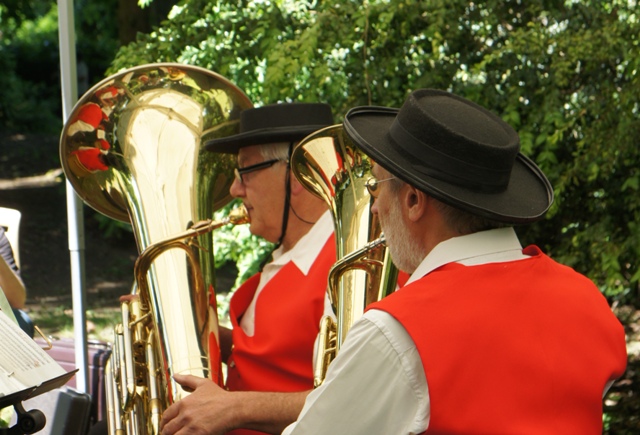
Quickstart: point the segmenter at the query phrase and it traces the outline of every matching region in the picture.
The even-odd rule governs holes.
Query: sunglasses
[[[387,181],[392,180],[398,178],[396,177],[391,177],[386,179],[380,180],[378,180],[374,178],[370,178],[365,184],[365,186],[369,193],[372,198],[377,198],[379,194],[378,188],[378,184]]]
[[[234,174],[236,179],[239,183],[244,184],[243,175],[256,171],[268,168],[272,166],[276,163],[283,160],[277,159],[272,159],[259,163],[242,168],[234,168]]]

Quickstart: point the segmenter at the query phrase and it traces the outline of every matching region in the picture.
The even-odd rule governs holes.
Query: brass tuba
[[[176,372],[209,378],[220,384],[221,364],[218,345],[218,322],[214,290],[213,229],[228,223],[245,223],[244,217],[231,217],[219,222],[211,222],[214,212],[230,202],[229,188],[233,180],[234,156],[202,151],[202,144],[208,140],[238,133],[240,113],[253,105],[242,91],[222,76],[202,68],[179,64],[159,63],[135,67],[106,78],[91,89],[78,101],[63,129],[60,144],[60,157],[65,174],[73,188],[86,204],[108,217],[131,224],[140,255],[136,264],[136,281],[131,294],[121,298],[122,323],[116,325],[113,352],[105,371],[109,433],[115,434],[157,434],[161,414],[167,407],[187,394],[172,378]]]
[[[291,161],[294,174],[305,187],[328,204],[334,219],[337,260],[330,272],[328,282],[328,294],[337,320],[327,316],[322,319],[314,372],[314,383],[316,387],[322,384],[329,364],[334,359],[342,344],[350,327],[363,313],[366,306],[382,298],[395,290],[398,272],[389,257],[377,217],[370,212],[372,200],[365,185],[371,176],[372,161],[347,137],[341,124],[324,128],[306,137],[293,150]]]

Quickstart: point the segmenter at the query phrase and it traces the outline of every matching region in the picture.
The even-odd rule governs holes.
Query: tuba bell
[[[362,316],[367,305],[382,298],[395,290],[398,272],[389,257],[377,217],[370,212],[373,201],[365,185],[371,177],[372,161],[344,133],[343,126],[339,124],[319,130],[306,137],[294,148],[291,159],[293,172],[304,187],[327,203],[334,221],[337,261],[330,271],[327,290],[336,318],[325,316],[321,321],[319,341],[314,368],[314,386],[320,386],[324,380],[328,366],[335,357],[353,323]]]
[[[173,379],[173,374],[182,373],[208,378],[221,385],[221,364],[218,343],[218,320],[216,306],[212,230],[226,224],[239,224],[247,221],[241,214],[217,222],[211,221],[214,212],[229,203],[235,157],[202,151],[202,145],[208,140],[238,133],[240,112],[253,106],[244,92],[223,77],[207,69],[181,64],[159,63],[135,67],[108,77],[89,90],[77,103],[63,128],[60,143],[60,158],[66,177],[80,198],[95,210],[113,219],[131,224],[140,256],[135,267],[135,281],[131,294],[121,297],[122,323],[115,326],[113,352],[105,370],[108,427],[111,434],[157,434],[162,411],[188,394]]]

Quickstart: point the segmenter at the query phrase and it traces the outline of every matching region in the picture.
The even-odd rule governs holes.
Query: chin
[[[259,226],[257,225],[252,221],[250,224],[249,229],[252,235],[262,237],[264,238],[263,234],[262,234]]]
[[[403,251],[403,255],[398,255],[394,250],[390,250],[390,254],[391,260],[397,268],[397,269],[410,275],[415,271],[421,262],[423,257],[415,254],[412,256],[410,251]],[[404,245],[409,247],[412,245]]]
[[[269,242],[274,243],[275,243],[269,233],[265,231],[265,228],[259,225],[254,224],[256,223],[251,223],[249,229],[252,235],[263,238],[264,239]]]

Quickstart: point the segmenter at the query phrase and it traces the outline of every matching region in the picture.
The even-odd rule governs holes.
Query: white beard
[[[412,274],[422,261],[424,257],[419,245],[410,235],[403,226],[403,220],[398,199],[394,199],[394,201],[391,205],[387,219],[382,226],[389,251],[393,262],[399,270]],[[381,225],[383,223],[381,217]]]

